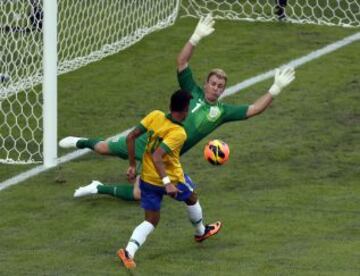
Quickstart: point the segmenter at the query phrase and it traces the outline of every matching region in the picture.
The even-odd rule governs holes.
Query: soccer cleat
[[[124,265],[127,269],[132,269],[136,267],[136,263],[135,262],[129,255],[127,251],[123,249],[119,249],[117,253],[118,256]]]
[[[201,242],[210,237],[218,233],[219,232],[222,225],[223,224],[219,221],[216,222],[205,226],[205,230],[204,234],[199,236],[197,235],[195,235],[195,241],[197,242]]]
[[[86,195],[96,194],[98,193],[97,186],[102,185],[103,185],[102,183],[96,180],[93,180],[90,184],[79,188],[75,190],[74,196],[75,198],[79,197],[88,196]]]
[[[80,137],[69,136],[64,138],[59,141],[59,146],[62,148],[76,148],[76,144],[79,140],[83,139],[87,139],[86,138]]]

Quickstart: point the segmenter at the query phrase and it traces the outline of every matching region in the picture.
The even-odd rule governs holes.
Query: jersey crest
[[[221,113],[221,112],[218,106],[211,106],[208,114],[207,117],[209,121],[215,121],[220,117]]]

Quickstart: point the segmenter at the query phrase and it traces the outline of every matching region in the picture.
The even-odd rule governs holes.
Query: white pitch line
[[[297,59],[291,61],[286,64],[280,66],[280,67],[291,66],[296,68],[309,62],[320,57],[335,51],[352,43],[360,39],[360,32],[359,32],[341,40],[337,41]],[[222,98],[236,93],[257,83],[261,82],[265,80],[273,77],[275,73],[275,69],[269,71],[248,79],[235,85],[230,87],[226,90],[222,96]],[[0,183],[0,191],[11,186],[19,183],[29,178],[38,174],[46,171],[53,168],[47,168],[42,165],[36,167],[4,181]],[[77,150],[66,155],[58,159],[58,165],[59,165],[80,157],[91,151],[92,150],[86,149]],[[119,134],[118,134],[119,135],[126,135],[129,129]]]
[[[6,180],[4,182],[0,183],[0,191],[11,186],[19,183],[31,177],[46,171],[50,169],[53,169],[55,167],[45,167],[44,165],[40,165],[38,166]],[[65,163],[72,160],[80,157],[92,151],[89,149],[79,149],[63,156],[59,158],[58,159],[58,165]],[[131,128],[121,133],[114,136],[119,137],[123,135],[127,135],[127,134],[131,129]],[[112,137],[108,138],[111,139]]]
[[[290,66],[296,68],[322,56],[328,54],[348,45],[360,39],[360,32],[357,33],[336,42],[330,44],[320,49],[314,51],[304,56],[297,59],[293,60],[286,64],[280,66],[278,67],[283,67]],[[221,97],[225,97],[236,93],[243,89],[247,88],[255,84],[270,78],[274,77],[275,73],[275,69],[269,71],[248,79],[235,85],[228,88]]]

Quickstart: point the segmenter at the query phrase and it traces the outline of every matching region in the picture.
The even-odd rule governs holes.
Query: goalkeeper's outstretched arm
[[[199,43],[201,39],[209,35],[215,30],[213,27],[215,23],[213,19],[211,14],[209,14],[205,17],[201,17],[194,31],[194,32],[179,54],[177,58],[177,70],[180,72],[184,70],[188,65],[188,63],[192,55],[195,46]]]
[[[247,115],[248,118],[259,114],[263,112],[271,103],[274,97],[275,97],[280,94],[283,88],[284,88],[290,84],[295,78],[295,72],[294,68],[288,67],[282,70],[278,69],[276,69],[276,71],[273,85],[272,85],[267,93],[258,99],[248,108]]]

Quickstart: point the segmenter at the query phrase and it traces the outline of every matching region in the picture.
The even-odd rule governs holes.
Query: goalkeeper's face
[[[217,76],[217,75],[213,75],[209,77],[204,86],[205,96],[206,100],[211,103],[215,103],[224,91],[225,89],[226,83],[226,79]]]

